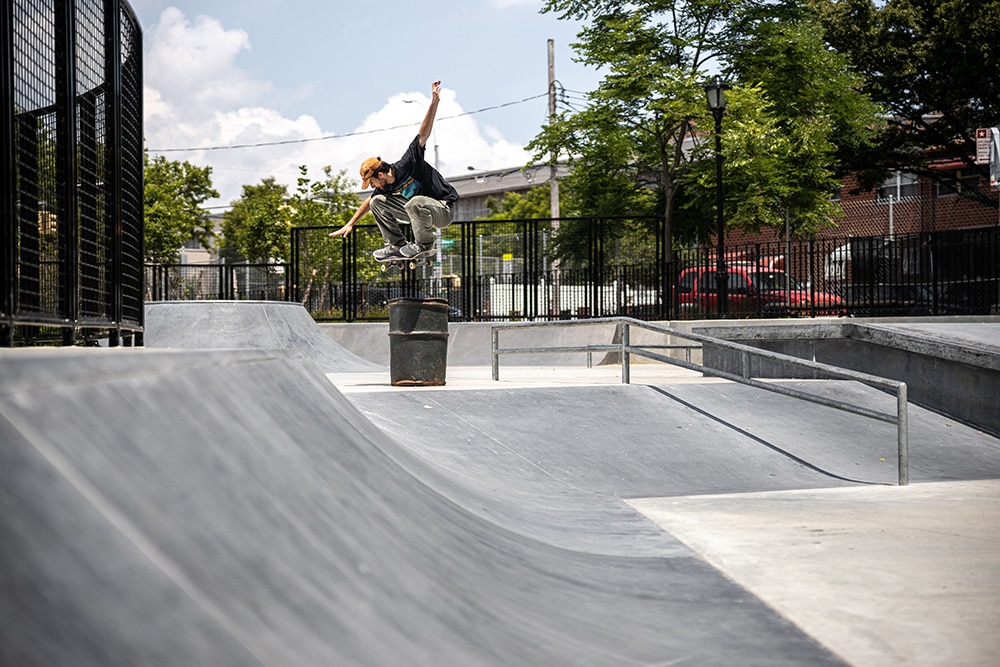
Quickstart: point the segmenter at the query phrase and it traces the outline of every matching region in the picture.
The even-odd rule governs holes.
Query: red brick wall
[[[921,178],[918,186],[920,195],[892,203],[892,232],[898,235],[954,229],[994,226],[998,225],[998,210],[995,203],[991,206],[952,194],[937,196],[936,184],[929,179]],[[823,230],[816,234],[816,238],[840,238],[850,236],[871,236],[890,234],[889,205],[888,200],[879,200],[875,191],[852,194],[857,188],[857,182],[852,176],[843,180],[840,203],[845,215],[836,221],[836,226]],[[759,235],[736,230],[727,231],[726,240],[728,245],[782,240],[785,231],[765,229]],[[981,189],[993,202],[997,201],[998,191],[990,191],[988,184],[983,184]]]

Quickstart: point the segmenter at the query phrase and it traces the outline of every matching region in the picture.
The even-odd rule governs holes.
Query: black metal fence
[[[669,265],[665,262],[655,219],[590,219],[572,221],[585,228],[575,260],[556,263],[551,259],[552,224],[550,220],[459,222],[442,231],[436,265],[385,273],[369,254],[382,243],[375,226],[358,226],[347,239],[329,239],[330,227],[292,229],[292,258],[288,268],[287,298],[303,303],[319,320],[386,319],[388,299],[398,296],[443,297],[451,304],[451,319],[480,321],[541,320],[628,315],[644,319],[694,319],[720,317],[715,248],[707,247],[676,250]],[[727,277],[726,317],[863,316],[986,314],[996,311],[1000,286],[1000,227],[906,235],[794,240],[726,246]]]
[[[715,248],[707,247],[676,250],[667,269],[656,231],[650,231],[653,220],[597,219],[573,221],[586,228],[574,260],[552,261],[552,223],[548,220],[457,222],[442,232],[434,265],[385,271],[369,254],[382,243],[375,226],[358,226],[347,239],[331,239],[329,227],[301,227],[292,229],[292,257],[288,265],[263,264],[147,266],[147,300],[206,299],[290,300],[300,302],[319,320],[382,320],[388,317],[388,300],[399,296],[447,298],[452,320],[481,321],[547,320],[625,315],[648,320],[756,317],[905,316],[995,313],[1000,297],[1000,227],[895,236],[845,237],[726,245],[726,313],[720,313]]]
[[[240,300],[285,301],[287,296],[287,281],[285,267],[279,264],[241,264],[223,265],[170,264],[170,265],[146,265],[146,299],[151,301],[194,300]]]
[[[375,225],[358,225],[346,239],[329,239],[330,227],[293,227],[289,271],[289,299],[303,303],[318,319],[382,319],[387,317],[387,300],[399,296],[432,296],[448,298],[453,320],[500,321],[514,319],[594,317],[613,312],[625,312],[651,318],[664,317],[668,304],[658,297],[664,290],[661,246],[655,228],[659,220],[651,218],[588,218],[557,221],[561,224],[580,226],[578,260],[557,262],[552,259],[553,220],[529,220],[456,222],[441,232],[434,266],[383,272],[370,253],[383,244]]]
[[[114,345],[141,329],[143,321],[142,256],[143,241],[142,28],[125,0],[7,0],[0,4],[0,159],[3,165],[0,175],[0,345],[30,344],[49,337],[65,343],[107,335]]]

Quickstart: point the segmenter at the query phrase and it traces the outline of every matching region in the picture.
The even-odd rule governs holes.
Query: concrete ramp
[[[631,516],[597,516],[606,525],[593,540],[565,539],[585,516],[569,513],[560,527],[559,509],[583,494],[602,495],[611,504],[614,484],[592,478],[571,485],[548,474],[553,511],[524,528],[474,506],[462,473],[415,453],[372,424],[305,357],[288,351],[69,350],[0,350],[0,577],[0,663],[15,665],[528,665],[587,664],[810,665],[843,664],[838,658],[681,544]],[[512,485],[500,491],[509,500],[522,493],[525,515],[542,507],[531,499],[541,491]],[[611,548],[615,536],[642,549]]]
[[[655,534],[651,536],[642,522],[623,509],[622,499],[770,492],[826,488],[892,486],[898,481],[896,426],[733,383],[680,383],[666,386],[622,385],[452,391],[378,391],[351,393],[347,396],[364,414],[415,453],[445,472],[441,492],[459,503],[508,528],[561,547],[606,553],[664,555],[674,546]],[[910,478],[913,483],[1000,478],[1000,448],[996,439],[917,407],[910,406]],[[883,412],[893,412],[896,398],[853,382],[797,382],[801,389]]]
[[[383,366],[367,360],[349,351],[324,334],[303,306],[297,303],[266,301],[171,301],[147,303],[145,307],[145,322],[144,345],[150,348],[205,349],[286,349],[299,353],[313,361],[324,372],[359,372],[371,370],[386,370]]]

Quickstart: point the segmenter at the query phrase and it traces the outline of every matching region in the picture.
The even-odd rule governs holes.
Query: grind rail
[[[671,327],[628,317],[610,317],[580,320],[504,323],[492,325],[492,376],[494,381],[499,381],[499,356],[506,354],[588,352],[588,357],[594,352],[618,351],[621,355],[622,383],[630,384],[630,357],[635,355],[780,394],[896,425],[897,439],[898,486],[908,485],[908,448],[907,385],[903,382],[851,370],[676,329]],[[896,397],[896,414],[887,413],[751,377],[751,356],[808,369],[829,379],[842,379],[856,381],[875,388],[892,392]],[[598,325],[604,323],[620,326],[620,343],[539,347],[520,347],[500,348],[499,335],[501,330]],[[690,350],[701,348],[707,344],[740,354],[740,374],[690,362]],[[698,343],[698,345],[643,345],[633,346],[630,342],[630,330],[634,327]],[[657,349],[682,349],[686,351],[684,360],[652,351]]]

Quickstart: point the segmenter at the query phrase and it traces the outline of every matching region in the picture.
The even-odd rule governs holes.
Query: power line
[[[181,148],[147,149],[150,153],[162,153],[200,151],[212,151],[251,148],[298,144],[379,133],[413,126],[419,123],[408,123],[408,124],[385,128],[341,134],[333,134],[320,137],[245,144]],[[527,102],[547,96],[548,92],[519,100],[436,119],[439,121],[453,119],[503,108]]]

